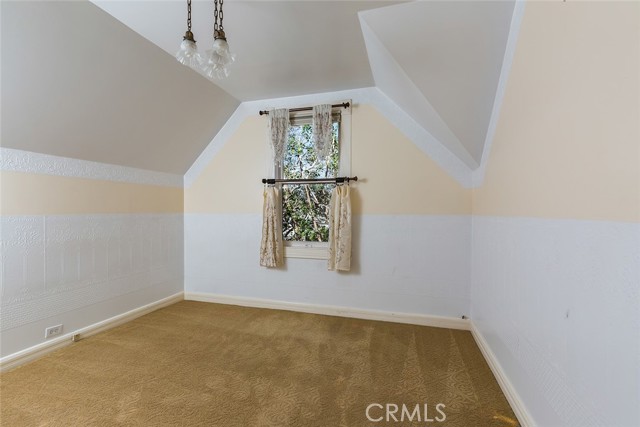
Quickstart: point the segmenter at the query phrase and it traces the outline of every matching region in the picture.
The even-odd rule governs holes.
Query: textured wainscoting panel
[[[287,259],[285,268],[280,270],[265,269],[259,266],[259,251],[261,223],[261,215],[201,214],[185,214],[185,291],[293,302],[403,313],[425,314],[460,318],[469,312],[470,216],[433,216],[387,215],[354,216],[352,272],[347,273],[327,272],[327,260]]]
[[[538,425],[587,426],[603,425],[620,427],[640,425],[640,302],[640,224],[614,222],[490,217],[473,217],[472,302],[472,319],[487,341]]]
[[[1,216],[2,240],[0,246],[1,269],[0,274],[1,301],[0,328],[4,331],[24,326],[41,320],[77,310],[130,293],[142,291],[156,287],[169,288],[181,285],[183,272],[183,220],[180,214],[114,214],[108,215],[12,216]],[[8,353],[3,347],[3,355]]]

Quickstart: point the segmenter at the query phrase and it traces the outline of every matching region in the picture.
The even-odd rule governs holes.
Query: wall
[[[103,164],[29,153],[16,150],[0,149],[0,222],[1,232],[0,253],[1,263],[0,276],[1,310],[0,315],[1,355],[5,356],[43,342],[45,327],[62,324],[66,334],[182,291],[183,195],[181,177]]]
[[[529,2],[526,9],[483,186],[473,191],[472,320],[489,344],[538,426],[640,426],[640,216],[639,43],[639,4],[635,2]]]
[[[185,189],[185,291],[365,309],[459,317],[469,312],[470,220],[471,194],[452,179],[373,107],[353,98],[351,171],[361,179],[354,187],[353,203],[354,243],[352,272],[345,274],[327,271],[326,261],[288,258],[284,270],[261,269],[258,258],[261,230],[262,186],[259,180],[267,175],[266,118],[256,114],[245,119],[189,188]]]

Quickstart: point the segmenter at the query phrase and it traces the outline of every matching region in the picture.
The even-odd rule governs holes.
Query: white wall
[[[634,2],[528,2],[482,187],[473,190],[473,212],[471,317],[538,426],[594,426],[627,427],[640,425],[640,129],[637,124],[640,117],[640,3]]]
[[[352,271],[348,273],[327,272],[327,260],[296,259],[288,258],[285,269],[270,270],[259,266],[258,259],[262,221],[261,214],[185,214],[185,291],[303,303],[385,311],[459,317],[469,312],[469,280],[471,220],[469,216],[367,215],[354,217]]]
[[[0,353],[3,357],[47,341],[44,336],[45,328],[63,323],[63,334],[68,334],[96,323],[183,291],[183,236],[182,189],[148,184],[158,175],[139,170],[127,175],[120,168],[102,164],[46,156],[49,171],[76,172],[74,178],[42,174],[38,166],[43,156],[38,156],[37,164],[2,162],[4,171],[0,175],[1,202],[0,231]],[[108,171],[122,179],[135,179],[146,183],[117,182],[85,177]],[[17,153],[4,150],[0,153],[6,161]],[[32,158],[28,153],[19,153],[22,160]]]
[[[71,332],[176,293],[182,291],[182,214],[110,214],[106,215],[52,215],[2,216],[0,225],[2,233],[1,309],[2,357],[44,341],[44,329],[49,326],[64,324],[64,333]]]
[[[538,425],[543,426],[636,426],[640,421],[640,294],[640,224],[601,221],[475,216],[473,220],[472,319],[491,347]]]

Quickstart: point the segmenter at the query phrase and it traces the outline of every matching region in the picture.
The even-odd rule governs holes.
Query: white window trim
[[[350,176],[351,172],[351,116],[352,100],[344,100],[331,103],[336,104],[349,103],[349,107],[345,108],[341,107],[335,108],[341,112],[339,140],[340,159],[338,176]],[[328,259],[328,242],[284,241],[284,258],[317,259],[324,260]],[[273,164],[274,176],[280,178],[280,170]]]
[[[328,259],[328,242],[313,242],[291,241],[286,241],[284,247],[284,254],[285,258],[321,259]]]

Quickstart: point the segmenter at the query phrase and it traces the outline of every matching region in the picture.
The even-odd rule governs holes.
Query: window
[[[328,221],[330,199],[334,184],[289,185],[282,185],[282,228],[286,257],[317,258],[326,259],[329,233]],[[283,159],[276,171],[276,176],[287,179],[322,178],[331,178],[349,174],[349,141],[350,109],[336,108],[333,112],[333,140],[330,155],[325,159],[318,159],[313,146],[312,123],[310,112],[291,113],[289,133]]]
[[[333,185],[327,184],[314,184],[312,185],[287,185],[282,188],[282,222],[283,237],[284,241],[328,242],[328,226],[329,204]],[[290,127],[287,145],[282,166],[282,177],[286,179],[315,178],[332,178],[337,176],[339,169],[339,152],[338,148],[339,134],[339,122],[333,122],[333,141],[330,156],[326,159],[318,159],[313,147],[311,124],[295,124]]]

